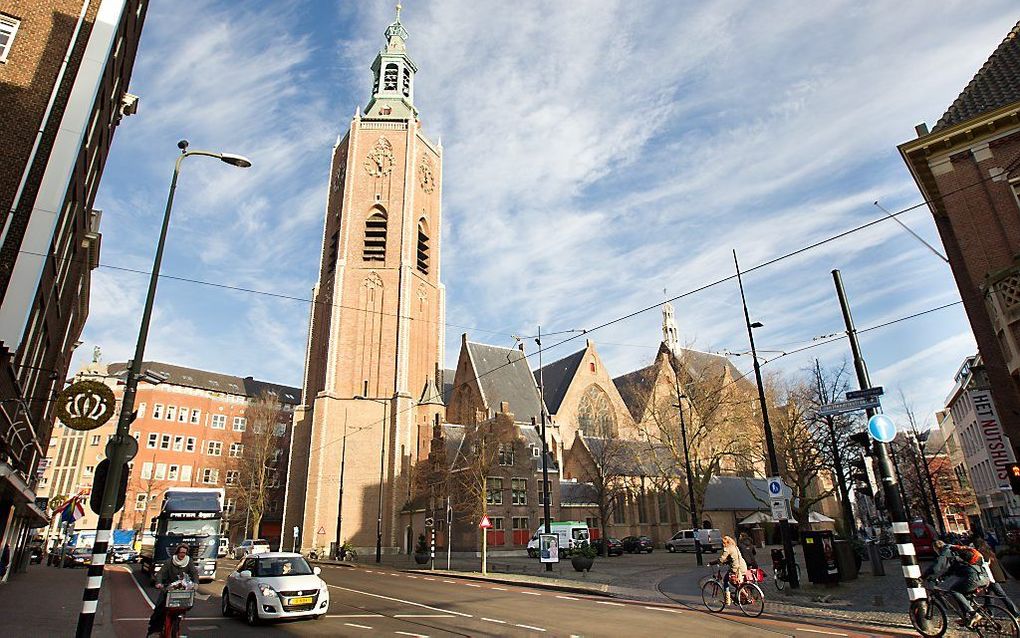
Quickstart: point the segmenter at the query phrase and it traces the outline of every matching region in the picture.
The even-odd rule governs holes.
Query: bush
[[[595,559],[598,555],[598,553],[594,546],[583,540],[580,544],[576,545],[571,553],[572,556],[579,556],[591,559]]]
[[[430,554],[430,549],[429,545],[426,540],[424,533],[420,533],[418,537],[417,544],[415,548],[415,553],[420,554]]]

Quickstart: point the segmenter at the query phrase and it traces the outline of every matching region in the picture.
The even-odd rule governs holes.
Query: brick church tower
[[[363,554],[375,552],[379,532],[384,553],[406,548],[407,535],[397,520],[409,494],[409,468],[429,452],[420,448],[430,440],[433,419],[444,416],[436,371],[443,360],[444,288],[440,282],[442,149],[424,135],[413,100],[415,65],[406,52],[407,31],[401,23],[399,4],[396,19],[385,31],[386,43],[373,62],[374,88],[364,113],[356,112],[348,130],[333,149],[320,270],[313,296],[301,406],[296,410],[285,511],[283,547],[291,549],[294,527],[298,527],[301,549],[327,548],[338,539],[349,539]]]

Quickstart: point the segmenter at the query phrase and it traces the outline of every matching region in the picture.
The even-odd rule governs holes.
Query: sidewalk
[[[87,569],[60,569],[43,565],[30,565],[27,572],[13,575],[9,582],[0,585],[0,634],[11,636],[69,636],[74,634],[82,604],[82,597],[87,576]],[[101,638],[114,638],[107,595],[108,588],[104,587],[93,630],[93,636]]]

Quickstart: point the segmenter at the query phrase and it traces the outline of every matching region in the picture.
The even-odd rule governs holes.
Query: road
[[[322,576],[330,587],[331,601],[327,616],[320,620],[291,621],[250,628],[239,617],[225,618],[220,615],[220,597],[228,571],[222,569],[214,582],[201,585],[199,599],[187,619],[184,629],[189,636],[251,636],[271,634],[285,636],[588,636],[657,636],[676,635],[724,637],[765,636],[792,636],[798,638],[816,638],[827,635],[843,637],[892,634],[861,633],[847,628],[788,621],[765,617],[752,620],[726,613],[716,616],[697,610],[518,586],[367,567],[323,566]],[[148,579],[134,567],[116,566],[108,571],[116,636],[124,638],[142,636],[157,590],[144,586]]]

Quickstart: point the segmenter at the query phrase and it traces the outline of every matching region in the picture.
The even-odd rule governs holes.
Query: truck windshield
[[[214,519],[190,520],[172,519],[168,521],[166,533],[170,535],[195,536],[207,536],[217,534],[219,526],[219,521]]]

